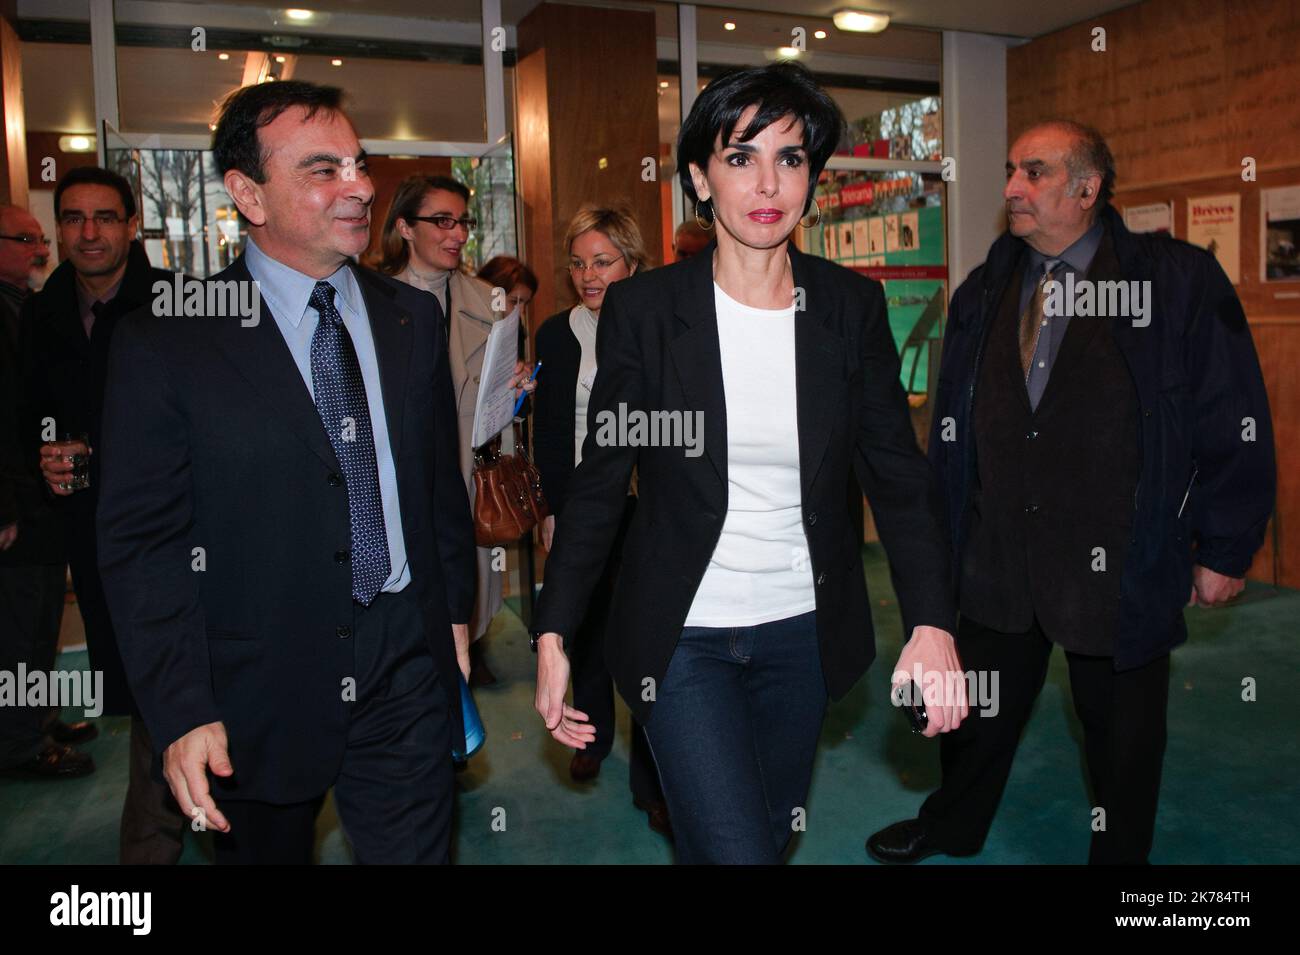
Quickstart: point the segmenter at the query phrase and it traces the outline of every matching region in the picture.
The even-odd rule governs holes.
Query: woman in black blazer
[[[816,181],[845,124],[837,106],[802,67],[784,63],[719,76],[698,98],[679,135],[677,169],[702,224],[715,229],[715,242],[688,261],[635,276],[608,289],[597,336],[598,364],[581,463],[569,482],[533,627],[538,661],[537,707],[553,737],[570,746],[591,745],[595,733],[582,714],[564,703],[570,668],[565,654],[619,526],[629,477],[636,466],[639,498],[612,603],[607,659],[617,687],[646,730],[662,780],[681,862],[777,862],[801,820],[827,697],[842,698],[875,656],[858,530],[850,524],[845,490],[851,467],[870,502],[891,564],[908,640],[895,671],[955,687],[949,699],[927,698],[930,735],[955,728],[967,712],[953,636],[955,619],[948,554],[926,460],[916,445],[880,284],[849,270],[797,251],[788,235],[812,206]]]
[[[579,416],[584,426],[596,369],[595,334],[605,294],[611,285],[647,268],[648,262],[641,233],[631,213],[623,208],[584,206],[570,223],[564,242],[570,277],[580,301],[572,308],[549,317],[536,334],[536,354],[542,365],[534,398],[534,458],[552,514],[541,527],[543,546],[550,551],[556,524],[568,521],[565,509],[567,487],[580,455]],[[611,751],[615,726],[613,686],[604,658],[610,602],[619,566],[620,544],[635,511],[636,494],[626,494],[618,536],[593,588],[585,614],[572,639],[573,706],[595,730],[595,742],[576,751],[570,762],[570,776],[579,783],[597,777],[602,761]],[[671,836],[667,810],[643,729],[633,720],[629,766],[634,805],[646,812],[652,829]]]

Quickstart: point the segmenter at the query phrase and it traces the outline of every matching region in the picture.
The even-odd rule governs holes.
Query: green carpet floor
[[[1168,741],[1153,863],[1294,863],[1300,860],[1300,757],[1294,708],[1295,640],[1300,628],[1300,592],[1251,585],[1238,606],[1221,610],[1188,610],[1191,640],[1173,655]],[[487,731],[487,744],[458,778],[455,861],[462,864],[668,863],[672,848],[631,804],[627,780],[627,711],[620,706],[619,738],[597,781],[580,786],[567,779],[568,751],[551,740],[532,707],[534,661],[515,609],[501,612],[488,636],[488,658],[501,682],[475,694]],[[807,808],[807,828],[792,845],[792,863],[869,863],[861,845],[868,834],[897,819],[910,817],[939,779],[937,742],[912,736],[887,699],[887,677],[901,645],[899,618],[881,548],[868,545],[866,559],[881,658],[850,695],[829,709]],[[1080,729],[1072,711],[1065,657],[1058,650],[1020,748],[1001,807],[983,852],[972,859],[932,858],[923,864],[1078,863],[1085,861],[1091,832]],[[125,786],[128,728],[123,719],[101,719],[101,736],[85,747],[96,759],[97,771],[85,779],[55,782],[0,779],[0,863],[114,863],[117,855],[117,824]],[[327,803],[317,827],[321,863],[351,862],[332,804]],[[188,838],[182,862],[204,864],[212,857],[205,835]],[[72,653],[60,660],[60,668],[85,667],[85,654]],[[1257,702],[1242,701],[1242,682],[1255,680]]]

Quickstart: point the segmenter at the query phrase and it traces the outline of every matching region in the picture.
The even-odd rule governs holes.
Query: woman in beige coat
[[[508,316],[507,310],[493,310],[493,291],[487,284],[460,271],[462,249],[475,223],[467,214],[469,191],[461,182],[445,176],[413,175],[400,182],[384,222],[379,271],[434,294],[448,323],[449,359],[458,410],[460,464],[472,507],[474,502],[472,430],[486,343],[492,324]],[[479,642],[502,605],[505,573],[502,560],[493,561],[492,548],[477,548],[477,595],[470,627],[471,651],[471,685],[485,685],[496,681],[482,658],[482,646]],[[515,383],[531,393],[536,383],[526,381],[529,371],[521,361],[516,367]],[[513,451],[513,435],[508,428],[502,436],[503,453]]]

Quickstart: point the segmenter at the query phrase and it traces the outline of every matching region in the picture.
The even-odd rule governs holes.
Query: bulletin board
[[[1260,224],[1262,191],[1279,187],[1300,186],[1300,165],[1290,168],[1258,172],[1256,182],[1244,182],[1239,175],[1219,176],[1160,186],[1118,191],[1112,203],[1121,214],[1128,207],[1173,201],[1172,231],[1175,238],[1188,239],[1188,213],[1190,200],[1206,197],[1235,194],[1240,196],[1240,276],[1235,288],[1250,322],[1283,322],[1300,324],[1300,281],[1261,282],[1260,260],[1263,253]]]

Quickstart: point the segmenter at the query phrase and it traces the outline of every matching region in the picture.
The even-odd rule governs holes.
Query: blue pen
[[[514,416],[517,416],[523,404],[527,397],[527,391],[518,397],[514,410]],[[539,361],[534,368],[528,380],[533,381],[536,377],[543,363]]]

